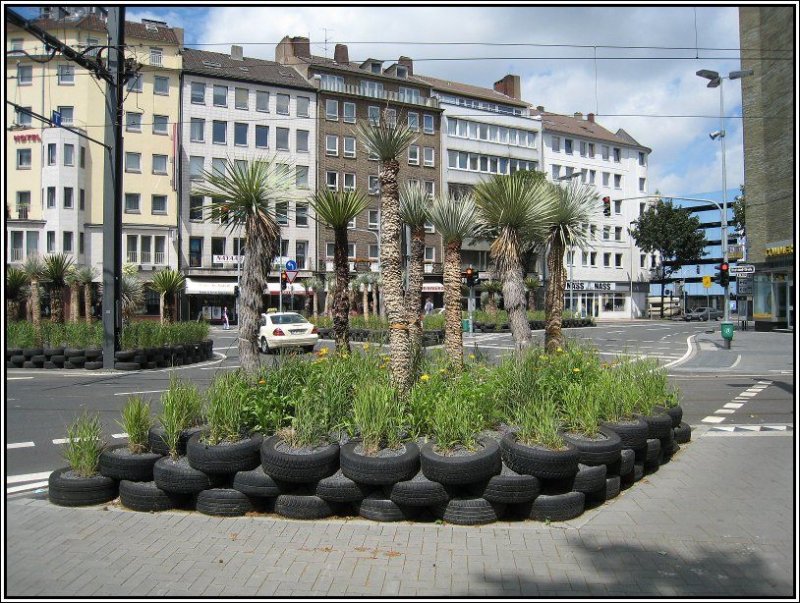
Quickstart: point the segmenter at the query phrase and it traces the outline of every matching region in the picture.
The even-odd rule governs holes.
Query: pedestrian
[[[230,326],[229,325],[229,321],[228,316],[227,307],[224,307],[222,312],[223,328],[225,330],[229,330]]]
[[[428,315],[432,314],[434,307],[432,299],[428,297],[424,306],[424,311],[426,315]]]

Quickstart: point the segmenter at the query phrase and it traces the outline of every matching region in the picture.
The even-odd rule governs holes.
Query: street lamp
[[[710,80],[706,87],[711,88],[719,87],[720,93],[720,130],[713,132],[709,135],[713,141],[718,138],[721,142],[722,162],[722,202],[721,239],[721,244],[723,255],[723,262],[728,264],[728,252],[727,235],[728,225],[727,221],[726,164],[725,130],[724,117],[724,108],[723,79],[736,80],[753,74],[753,70],[732,71],[725,77],[715,71],[702,69],[696,72],[697,76]],[[729,322],[729,283],[723,287],[723,322]]]
[[[634,221],[630,221],[629,224],[628,231],[630,246],[630,271],[629,275],[630,289],[630,301],[631,319],[635,319],[634,306],[633,283],[633,274],[634,260],[633,245],[632,226],[638,222]]]

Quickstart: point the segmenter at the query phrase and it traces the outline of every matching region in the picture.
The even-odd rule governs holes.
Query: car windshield
[[[282,314],[278,315],[274,315],[270,317],[272,324],[289,324],[306,323],[307,321],[304,317],[298,314]]]

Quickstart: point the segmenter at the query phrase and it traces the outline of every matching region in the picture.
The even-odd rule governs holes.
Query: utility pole
[[[123,49],[125,41],[125,7],[109,7],[107,23],[109,36],[109,47],[107,52],[109,77],[106,89],[106,117],[105,142],[108,147],[104,164],[103,233],[103,272],[102,277],[103,289],[102,310],[103,332],[103,366],[107,369],[114,368],[115,357],[122,325],[121,300],[122,253],[122,211],[123,146],[122,133],[123,107],[123,90],[125,67]]]

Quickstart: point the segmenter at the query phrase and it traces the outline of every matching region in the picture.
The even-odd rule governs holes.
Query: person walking
[[[223,328],[225,330],[229,330],[230,327],[229,322],[227,307],[224,307],[222,312]]]
[[[431,297],[427,298],[426,302],[424,306],[424,311],[426,315],[428,315],[432,314],[434,307]]]

